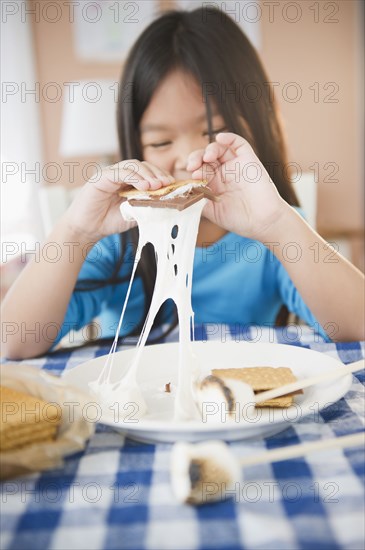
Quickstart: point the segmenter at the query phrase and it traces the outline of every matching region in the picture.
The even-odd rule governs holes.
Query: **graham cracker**
[[[13,449],[37,442],[50,440],[54,438],[61,420],[61,409],[56,405],[34,396],[0,385],[1,403],[0,428],[0,451]]]
[[[264,367],[240,368],[216,369],[212,369],[212,375],[222,378],[236,379],[245,382],[251,386],[255,394],[265,391],[280,387],[297,380],[290,368],[284,367]],[[289,394],[256,404],[256,407],[266,407],[285,408],[290,407],[293,403],[293,395],[303,392],[300,390]]]
[[[267,407],[274,408],[287,408],[291,406],[292,406],[294,400],[292,395],[284,395],[286,396],[282,396],[275,398],[259,403],[255,404],[256,408],[263,408]]]
[[[192,184],[196,185],[198,187],[206,186],[209,183],[205,180],[198,180],[189,179],[185,180],[182,180],[160,188],[159,189],[142,191],[137,189],[132,189],[125,191],[119,192],[119,196],[129,199],[131,199],[142,194],[147,195],[151,197],[159,197],[167,195],[176,189],[185,185]]]
[[[18,433],[14,433],[9,437],[3,437],[3,434],[0,435],[0,448],[1,452],[20,448],[32,444],[40,442],[44,443],[45,442],[54,440],[57,432],[57,426],[50,426],[49,428],[45,428],[42,430],[32,430],[30,429],[26,432],[20,434]]]

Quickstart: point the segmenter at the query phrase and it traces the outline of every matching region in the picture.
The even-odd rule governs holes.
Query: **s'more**
[[[212,369],[212,375],[221,378],[234,379],[242,381],[251,386],[256,395],[265,391],[278,388],[285,385],[296,381],[297,379],[290,368],[284,367],[276,367],[259,366],[261,367],[239,368],[217,369]],[[264,407],[287,408],[293,404],[293,395],[303,393],[301,389],[298,391],[275,398],[256,404],[256,407]]]
[[[119,192],[119,196],[129,201],[132,206],[147,206],[161,208],[173,208],[179,210],[183,210],[195,203],[203,198],[207,198],[214,201],[220,200],[207,186],[208,182],[205,180],[197,180],[189,179],[176,182],[158,189],[143,191],[136,189],[131,189],[127,191],[123,191]]]

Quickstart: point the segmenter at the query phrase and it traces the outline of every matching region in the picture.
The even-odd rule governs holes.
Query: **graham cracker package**
[[[62,466],[64,457],[83,449],[87,441],[94,432],[94,424],[84,413],[91,398],[79,390],[65,384],[62,379],[32,366],[14,363],[7,363],[0,366],[0,393],[1,401],[0,424],[0,478],[4,479]]]

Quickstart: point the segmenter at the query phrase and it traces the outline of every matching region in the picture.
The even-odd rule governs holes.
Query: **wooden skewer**
[[[365,360],[363,359],[348,365],[314,376],[296,381],[274,389],[259,393],[255,397],[255,402],[259,403],[303,389],[316,384],[342,377],[357,371],[363,369],[365,365]]]
[[[365,444],[365,435],[363,431],[362,433],[353,434],[344,436],[307,443],[299,444],[287,447],[265,451],[265,452],[239,459],[240,465],[247,466],[265,463],[281,461],[307,455],[307,454],[320,451],[337,448],[346,448],[358,446]]]

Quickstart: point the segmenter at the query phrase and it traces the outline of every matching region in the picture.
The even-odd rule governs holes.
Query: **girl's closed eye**
[[[154,143],[150,143],[149,146],[155,148],[153,149],[158,149],[162,147],[168,147],[166,146],[171,145],[172,141],[161,141]]]
[[[151,147],[155,149],[164,148],[172,144],[172,142],[170,141],[160,141],[162,142],[157,142],[146,144],[145,147]]]

